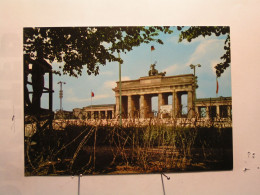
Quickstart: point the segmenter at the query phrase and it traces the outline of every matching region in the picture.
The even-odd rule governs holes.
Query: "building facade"
[[[187,74],[185,75],[171,76],[157,75],[142,77],[136,80],[122,81],[121,84],[121,93],[120,90],[119,81],[113,91],[115,92],[116,104],[91,105],[83,108],[84,109],[74,109],[73,112],[77,118],[86,119],[115,119],[119,118],[120,112],[120,92],[121,94],[121,111],[123,119],[140,118],[140,119],[153,118],[193,118],[197,117],[202,118],[231,118],[232,114],[232,101],[231,97],[203,98],[195,99],[195,80],[193,74]],[[152,109],[152,97],[158,97],[158,111],[155,113]],[[183,112],[183,104],[187,104],[187,110],[185,114]],[[187,102],[182,102],[182,95],[186,95]],[[168,102],[170,98],[171,102]]]
[[[73,110],[74,116],[78,118],[85,119],[111,119],[115,118],[115,104],[104,104],[100,105],[92,105],[85,107],[83,107],[83,109],[78,108],[74,109]]]
[[[232,98],[230,97],[219,97],[215,98],[205,98],[197,99],[196,102],[195,110],[199,117],[202,118],[232,118]]]
[[[151,98],[157,95],[158,99],[158,110],[160,110],[162,105],[168,105],[168,98],[171,94],[172,98],[172,110],[171,117],[180,117],[181,106],[182,104],[181,96],[187,93],[187,106],[189,111],[193,109],[194,103],[194,77],[191,73],[186,75],[170,76],[165,76],[161,75],[142,77],[138,80],[122,81],[121,84],[122,108],[122,114],[123,118],[149,118],[153,116],[152,109],[152,103]],[[119,114],[119,105],[120,97],[119,82],[117,82],[117,86],[113,89],[115,93],[116,101],[116,116],[120,115]],[[188,117],[192,117],[193,115],[192,111],[190,111]]]

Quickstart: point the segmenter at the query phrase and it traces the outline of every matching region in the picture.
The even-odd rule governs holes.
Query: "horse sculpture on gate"
[[[150,69],[148,74],[150,75],[148,76],[155,76],[160,75],[165,76],[166,72],[161,72],[159,73],[157,69],[155,69],[156,62],[153,64],[151,64]]]

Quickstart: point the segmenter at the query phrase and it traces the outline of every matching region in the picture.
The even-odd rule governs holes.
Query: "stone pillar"
[[[181,111],[182,113],[181,108],[181,94],[178,92],[173,92],[172,96],[173,100],[173,111],[174,115],[172,116],[177,117],[181,117]]]
[[[181,112],[180,108],[181,110],[181,94],[177,93],[179,92],[174,91],[172,94],[172,103],[173,109],[172,107],[173,111],[173,117],[180,117]]]
[[[134,110],[133,100],[131,95],[129,95],[128,98],[128,118],[133,118],[133,108]]]
[[[162,105],[163,102],[162,93],[159,93],[158,96],[158,113],[159,115],[161,111],[161,107],[163,104]]]
[[[91,119],[94,119],[94,111],[89,112],[91,113]]]
[[[101,119],[102,118],[101,115],[101,111],[98,111],[98,117],[96,118]]]
[[[231,106],[227,106],[227,112],[228,118],[231,118]]]
[[[210,110],[209,106],[206,106],[206,118],[209,119],[210,117]]]
[[[216,105],[216,117],[219,118],[220,116],[220,106],[218,105]]]
[[[195,106],[195,116],[202,117],[200,116],[199,107],[197,106]]]
[[[177,99],[176,95],[177,96],[175,91],[173,92],[172,93],[172,117],[175,118],[176,116],[176,97]]]
[[[128,97],[126,96],[122,96],[122,103],[121,101],[122,107],[122,118],[127,118],[128,112]]]
[[[112,119],[115,118],[115,112],[116,111],[112,110]]]
[[[152,117],[150,115],[152,111],[152,108],[151,95],[145,95],[145,118],[147,118]]]
[[[134,119],[135,118],[139,118],[140,116],[140,101],[139,96],[132,96],[133,105],[132,110]]]
[[[105,119],[109,118],[108,117],[108,112],[109,111],[105,110]]]
[[[119,111],[120,97],[118,96],[116,96],[116,105],[115,118],[119,117],[119,113],[120,109]]]
[[[140,118],[145,118],[145,100],[144,95],[140,95]]]
[[[193,108],[194,110],[193,105],[193,95],[192,91],[188,91],[188,99],[187,97],[188,101],[188,105],[187,103],[188,107],[188,118],[192,118],[194,116],[194,112]]]

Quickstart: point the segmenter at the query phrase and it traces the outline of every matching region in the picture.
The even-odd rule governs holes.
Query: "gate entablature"
[[[169,76],[165,76],[161,75],[142,77],[136,80],[122,81],[121,84],[122,106],[122,112],[126,118],[137,116],[133,113],[139,112],[138,115],[141,118],[145,118],[152,117],[148,114],[152,112],[151,98],[154,96],[158,96],[158,111],[160,111],[160,106],[168,104],[168,96],[172,94],[172,110],[171,117],[178,117],[180,111],[181,105],[181,94],[188,94],[188,110],[191,110],[193,108],[194,84],[194,74],[185,74],[187,75]],[[115,91],[116,101],[116,115],[119,115],[119,82],[117,82],[117,86],[112,90]]]

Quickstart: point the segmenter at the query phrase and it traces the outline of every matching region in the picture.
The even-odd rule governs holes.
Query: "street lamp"
[[[201,65],[199,64],[196,65],[190,64],[190,68],[194,70],[194,101],[193,99],[194,103],[194,107],[195,107],[196,93],[196,88],[198,88],[197,81],[196,71],[196,67],[201,67]]]
[[[60,84],[59,99],[60,97],[60,111],[62,111],[62,101],[63,95],[62,84],[66,84],[66,82],[59,81],[57,84]]]
[[[121,127],[122,125],[122,90],[121,75],[121,63],[119,60],[119,121]],[[118,57],[120,60],[120,54],[118,51]]]

